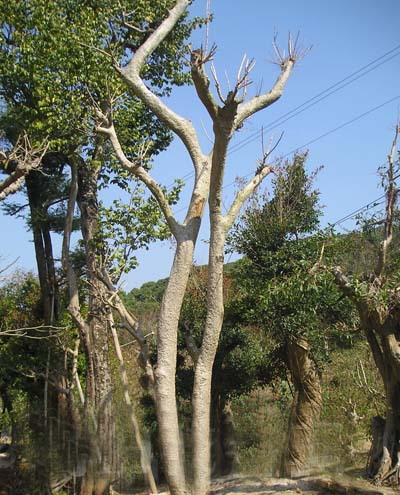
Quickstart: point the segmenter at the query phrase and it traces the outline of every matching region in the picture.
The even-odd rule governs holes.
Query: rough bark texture
[[[366,317],[363,322],[365,331],[373,353],[375,361],[380,372],[384,385],[386,400],[386,410],[385,419],[378,417],[374,417],[371,424],[372,436],[372,444],[367,467],[367,475],[377,483],[389,481],[399,485],[400,479],[400,330],[399,325],[382,327],[372,326],[372,322]],[[377,334],[373,332],[371,328],[378,330]]]
[[[81,495],[101,495],[106,493],[112,480],[114,468],[113,450],[114,430],[112,399],[112,380],[109,359],[109,345],[108,326],[110,309],[105,302],[107,293],[103,283],[98,280],[100,254],[96,240],[98,225],[97,180],[98,170],[81,162],[78,172],[78,202],[81,213],[82,223],[82,234],[85,247],[87,274],[89,285],[88,315],[86,332],[81,336],[86,359],[86,379],[85,410],[86,442],[88,450],[88,458],[87,471],[82,484]]]
[[[212,477],[217,477],[230,475],[236,470],[239,465],[237,451],[237,446],[235,438],[235,428],[233,414],[229,402],[225,402],[219,395],[212,397],[211,414],[211,436],[212,440],[211,447]]]
[[[161,188],[141,165],[132,161],[124,154],[113,124],[111,116],[98,112],[100,123],[96,130],[109,139],[121,164],[144,183],[156,199],[177,242],[177,248],[172,269],[163,300],[159,319],[157,343],[158,355],[155,381],[157,412],[165,471],[172,495],[183,495],[187,489],[184,463],[181,458],[180,439],[176,406],[175,384],[178,320],[192,262],[193,251],[205,204],[209,196],[211,236],[210,240],[207,294],[207,317],[201,346],[196,353],[194,366],[195,372],[192,398],[193,414],[192,428],[193,478],[192,494],[204,495],[209,491],[210,473],[210,414],[212,370],[223,319],[223,273],[225,236],[245,200],[270,171],[263,160],[257,170],[254,178],[238,193],[225,217],[221,213],[223,180],[228,144],[233,134],[248,117],[274,103],[281,95],[296,59],[296,47],[290,42],[288,58],[279,60],[281,72],[271,90],[245,101],[251,63],[247,63],[239,72],[235,86],[224,99],[216,80],[217,92],[223,104],[219,107],[209,88],[210,82],[204,70],[205,63],[212,59],[213,51],[206,55],[202,49],[191,52],[191,68],[194,85],[198,96],[207,110],[213,123],[215,138],[211,154],[205,155],[201,150],[197,134],[191,122],[172,111],[142,80],[141,73],[147,59],[169,34],[190,4],[189,0],[176,0],[174,7],[156,29],[151,33],[119,72],[133,93],[165,124],[181,139],[191,158],[195,173],[194,188],[185,220],[182,225],[175,219]]]
[[[180,443],[178,417],[176,403],[175,382],[177,347],[177,334],[179,317],[183,299],[191,267],[194,247],[194,240],[187,240],[178,244],[172,269],[166,290],[163,299],[160,313],[157,340],[158,357],[155,375],[156,381],[156,399],[157,415],[160,433],[160,441],[167,480],[171,491],[175,495],[185,494],[186,488],[182,447]]]
[[[301,475],[311,446],[314,423],[318,418],[321,410],[322,402],[320,378],[315,365],[311,358],[308,343],[303,339],[299,339],[288,344],[288,365],[295,390],[289,418],[288,433],[288,442],[285,452],[283,453],[280,474],[283,477],[291,477]]]

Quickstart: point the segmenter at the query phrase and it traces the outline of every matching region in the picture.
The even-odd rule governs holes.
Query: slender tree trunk
[[[54,317],[55,296],[57,291],[55,285],[56,284],[54,263],[50,235],[48,228],[44,226],[47,213],[42,204],[42,198],[40,194],[40,181],[37,180],[37,173],[29,174],[26,179],[26,185],[31,217],[33,237],[41,294],[43,313],[43,317],[45,325],[49,325],[53,323]]]
[[[181,495],[186,493],[186,486],[184,466],[184,454],[180,442],[180,438],[176,400],[176,388],[175,383],[177,348],[177,334],[179,317],[189,275],[192,265],[196,231],[188,240],[178,241],[176,252],[172,268],[161,306],[157,338],[158,349],[157,368],[155,373],[156,383],[156,404],[161,446],[165,471],[170,490],[173,495]]]
[[[109,358],[109,338],[108,334],[109,308],[106,303],[107,293],[103,284],[99,281],[98,276],[100,269],[101,248],[98,244],[97,238],[98,230],[98,218],[97,185],[98,169],[81,162],[78,171],[78,202],[82,219],[82,235],[84,240],[89,287],[89,307],[87,325],[89,335],[81,335],[87,363],[85,407],[86,415],[86,432],[89,455],[88,469],[81,490],[82,495],[103,495],[108,489],[112,479],[114,470],[113,455],[114,424],[112,402],[112,379]]]
[[[193,466],[194,470],[193,491],[194,495],[202,495],[207,493],[210,480],[210,415],[212,371],[220,334],[222,328],[224,311],[223,292],[223,277],[225,233],[222,224],[222,219],[217,212],[218,218],[214,218],[214,229],[212,225],[209,258],[207,297],[207,316],[202,346],[197,360],[195,364],[195,371],[192,400],[193,412],[192,434],[193,438]]]
[[[152,471],[149,455],[143,442],[138,421],[135,412],[130,395],[128,385],[128,378],[123,356],[121,349],[117,332],[113,323],[113,321],[110,321],[111,330],[117,357],[120,364],[120,372],[123,389],[124,399],[128,409],[130,419],[134,433],[137,446],[138,446],[140,454],[140,462],[142,471],[151,493],[153,494],[157,494],[157,488]]]
[[[288,443],[285,452],[283,453],[280,474],[283,477],[300,476],[307,460],[312,441],[314,423],[318,418],[321,410],[322,402],[320,378],[314,363],[311,358],[308,342],[304,339],[299,339],[288,344],[288,365],[295,391],[290,413],[288,429]]]

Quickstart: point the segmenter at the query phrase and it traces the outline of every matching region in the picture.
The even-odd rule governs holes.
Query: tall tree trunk
[[[312,361],[308,342],[304,339],[299,339],[288,344],[288,365],[295,390],[289,418],[288,431],[288,441],[286,449],[282,457],[280,472],[281,477],[291,477],[301,475],[302,470],[307,460],[312,441],[314,423],[318,418],[321,410],[322,402],[320,378],[314,362]]]
[[[372,419],[372,444],[367,467],[367,475],[377,483],[382,483],[390,480],[396,484],[400,483],[400,332],[396,324],[390,330],[386,328],[379,328],[380,344],[374,332],[371,321],[363,320],[368,326],[365,330],[376,364],[380,372],[384,385],[386,399],[385,404],[386,408],[385,419],[378,417]]]
[[[193,438],[193,466],[194,470],[193,493],[197,495],[205,495],[208,491],[210,480],[210,415],[212,371],[220,334],[222,328],[224,312],[223,289],[224,248],[225,236],[222,219],[219,212],[211,211],[211,234],[209,256],[207,294],[207,315],[204,334],[201,348],[195,364],[195,371],[192,400],[193,414],[192,434]]]
[[[49,228],[46,224],[47,211],[43,205],[43,199],[40,188],[40,179],[38,180],[37,172],[27,175],[26,182],[27,192],[30,210],[31,221],[35,251],[41,294],[41,299],[43,311],[43,317],[45,325],[49,325],[53,323],[58,314],[56,308],[58,308],[58,301],[55,299],[58,293],[51,239]]]
[[[82,223],[82,235],[84,240],[89,291],[87,328],[89,335],[81,335],[87,364],[86,379],[85,412],[86,437],[89,454],[88,469],[82,485],[81,495],[102,495],[107,491],[112,480],[114,469],[113,449],[114,431],[114,425],[112,401],[112,379],[109,358],[109,343],[108,326],[110,309],[106,303],[107,295],[105,287],[97,277],[100,269],[101,248],[96,240],[98,232],[98,214],[97,187],[98,169],[81,161],[78,170],[78,202],[81,213]]]
[[[180,437],[176,399],[176,386],[175,381],[177,349],[177,335],[180,312],[193,260],[194,245],[198,230],[198,227],[189,238],[178,243],[171,272],[162,302],[159,319],[157,342],[158,355],[155,375],[156,381],[156,404],[161,446],[164,466],[169,488],[173,495],[181,495],[187,492],[184,468],[184,455],[180,441]]]

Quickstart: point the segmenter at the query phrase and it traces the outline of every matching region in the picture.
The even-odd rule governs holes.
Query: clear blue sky
[[[314,47],[301,63],[296,67],[281,99],[272,106],[251,119],[234,138],[227,166],[224,200],[226,207],[230,204],[235,188],[232,183],[238,177],[254,174],[257,159],[261,154],[261,141],[256,134],[262,127],[267,130],[265,141],[272,135],[278,137],[283,130],[284,136],[275,156],[283,156],[298,148],[309,149],[308,167],[311,171],[322,164],[324,168],[316,180],[324,207],[323,223],[332,223],[381,195],[378,185],[377,169],[386,159],[393,135],[393,128],[400,114],[400,2],[396,0],[338,0],[327,2],[312,0],[276,2],[269,0],[211,0],[211,9],[215,17],[209,28],[209,41],[217,43],[218,49],[214,62],[222,85],[226,87],[225,71],[229,80],[234,80],[244,53],[257,61],[249,91],[250,95],[261,87],[268,90],[278,74],[278,68],[270,63],[274,30],[278,32],[280,42],[284,45],[289,30],[295,35],[299,30],[302,45]],[[8,218],[1,214],[0,223],[2,238],[0,253],[2,266],[18,257],[17,267],[35,270],[33,245],[22,220]],[[169,243],[165,242],[139,253],[140,267],[126,277],[126,289],[140,285],[146,281],[168,276],[173,253]],[[174,110],[191,119],[197,128],[205,151],[210,147],[206,130],[210,129],[209,118],[197,101],[193,88],[177,88],[169,102]],[[169,186],[175,177],[181,177],[191,172],[190,162],[180,143],[176,142],[156,161],[154,175]],[[272,129],[268,127],[286,114],[376,59],[380,60],[343,82],[344,88],[335,87],[336,92]],[[207,259],[207,220],[200,234],[196,258],[196,263],[205,263]],[[207,0],[194,0],[191,10],[195,14],[204,15]],[[193,47],[205,42],[205,31],[194,34]],[[181,216],[188,197],[184,193],[176,209]],[[311,141],[358,117],[359,119],[307,145]],[[373,109],[397,97],[377,110]],[[365,73],[363,76],[348,84],[351,80]],[[192,185],[188,179],[187,190]]]

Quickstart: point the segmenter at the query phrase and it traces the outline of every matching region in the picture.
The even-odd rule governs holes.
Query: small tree
[[[246,256],[242,263],[242,271],[240,275],[240,284],[247,300],[247,319],[261,325],[274,343],[273,349],[267,349],[266,353],[274,356],[286,365],[286,371],[280,365],[275,368],[275,375],[283,379],[288,369],[294,389],[294,394],[289,417],[287,445],[284,450],[280,470],[282,476],[299,475],[304,467],[312,442],[313,426],[319,416],[322,404],[320,374],[325,355],[325,338],[323,331],[338,320],[348,308],[340,302],[340,294],[326,275],[318,274],[318,281],[311,271],[320,249],[322,237],[318,232],[320,211],[318,191],[313,188],[313,175],[308,176],[304,168],[307,153],[301,153],[282,165],[272,183],[272,190],[269,196],[255,197],[242,216],[231,237],[231,243],[235,249]]]
[[[174,260],[160,311],[157,335],[157,362],[152,379],[154,384],[161,443],[167,477],[171,493],[178,495],[187,493],[187,480],[181,455],[175,384],[178,322],[183,299],[192,263],[193,253],[206,201],[208,200],[210,216],[210,239],[207,290],[207,316],[201,346],[198,351],[194,367],[192,440],[193,462],[193,494],[202,495],[208,491],[210,471],[210,432],[209,423],[212,376],[212,370],[223,319],[223,279],[224,245],[226,235],[244,201],[270,171],[264,156],[254,178],[238,193],[226,215],[222,215],[222,189],[228,145],[234,133],[251,116],[278,100],[300,54],[296,45],[289,39],[287,56],[283,56],[277,48],[278,65],[281,69],[278,78],[270,91],[245,101],[250,72],[253,64],[249,60],[243,64],[233,89],[224,97],[216,79],[216,89],[222,104],[217,103],[210,89],[210,81],[204,69],[205,64],[211,60],[216,50],[214,46],[208,54],[203,49],[190,51],[191,76],[198,96],[204,105],[213,123],[214,140],[211,152],[206,155],[201,149],[197,135],[192,123],[173,112],[145,83],[142,76],[146,66],[146,61],[171,33],[189,5],[189,0],[177,0],[166,17],[155,30],[149,31],[147,37],[124,66],[117,66],[118,72],[129,88],[152,112],[180,138],[187,149],[193,165],[195,176],[191,199],[183,223],[177,221],[165,197],[163,189],[143,166],[141,159],[133,160],[125,153],[118,137],[118,131],[114,125],[112,110],[106,112],[98,109],[98,132],[109,139],[122,166],[141,180],[156,198],[177,244]]]

